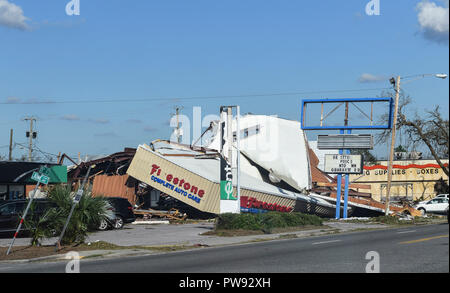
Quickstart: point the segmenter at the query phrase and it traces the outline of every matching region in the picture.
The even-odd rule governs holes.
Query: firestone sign
[[[290,213],[293,209],[294,208],[278,204],[276,203],[269,203],[262,201],[257,200],[256,198],[244,196],[241,196],[240,201],[241,207],[241,211],[253,213],[257,213],[267,211],[274,211]]]
[[[161,169],[159,165],[153,164],[150,174],[151,176],[151,180],[162,185],[164,187],[178,193],[199,204],[200,204],[201,200],[205,194],[205,191],[195,186],[181,178],[175,177],[171,174],[166,174],[165,180],[158,177],[161,176]]]

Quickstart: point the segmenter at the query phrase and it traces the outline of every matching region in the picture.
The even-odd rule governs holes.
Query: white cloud
[[[50,99],[36,98],[30,98],[26,100],[16,97],[12,96],[11,97],[7,97],[5,102],[3,103],[6,104],[48,104],[55,103],[54,101]]]
[[[443,6],[440,6],[434,2],[431,2],[427,0],[424,0],[417,5],[418,15],[418,21],[423,35],[426,39],[440,43],[449,43],[449,0],[443,1]]]
[[[108,124],[110,121],[108,119],[98,118],[96,119],[89,119],[89,123],[90,122],[98,124]]]
[[[71,114],[67,114],[69,115],[65,115],[61,117],[62,120],[71,121],[79,121],[80,119],[77,115]]]
[[[157,130],[157,128],[150,126],[146,126],[144,129],[145,132],[153,132]]]
[[[6,100],[6,102],[4,103],[9,104],[16,104],[21,103],[21,99],[17,97],[7,97]]]
[[[21,7],[9,2],[6,0],[0,0],[0,25],[12,28],[20,29],[25,30],[29,28],[26,21],[30,19],[24,16],[23,11]]]
[[[386,81],[388,78],[386,76],[380,75],[375,75],[367,73],[363,73],[359,78],[359,82],[362,83],[370,83],[375,82]]]

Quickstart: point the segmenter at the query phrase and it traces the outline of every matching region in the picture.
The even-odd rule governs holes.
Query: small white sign
[[[81,189],[79,189],[76,194],[74,198],[73,199],[73,200],[77,205],[81,199],[81,198],[83,194],[83,190]]]
[[[324,172],[331,174],[362,174],[363,170],[363,162],[362,155],[346,155],[330,154],[326,154],[325,157],[325,163]]]

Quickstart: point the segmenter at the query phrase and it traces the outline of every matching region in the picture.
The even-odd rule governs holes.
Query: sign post
[[[348,198],[349,184],[349,180],[350,174],[347,173],[346,176],[345,184],[344,197],[343,217],[345,219],[347,219],[348,215]],[[361,174],[363,173],[363,160],[361,155],[360,158],[360,169],[358,173]],[[350,151],[348,148],[346,151],[347,155],[350,155]],[[348,134],[351,134],[351,130],[348,130]]]
[[[13,239],[7,251],[6,255],[9,255],[11,249],[14,244],[15,240],[16,239],[24,221],[38,189],[40,184],[43,183],[41,184],[47,185],[49,181],[49,177],[42,175],[35,171],[32,175],[31,179],[35,181],[37,181],[37,183],[32,194],[31,193],[30,199],[25,210],[23,215],[22,216],[13,238]],[[48,169],[46,167],[42,168],[41,166],[40,172],[44,172]]]

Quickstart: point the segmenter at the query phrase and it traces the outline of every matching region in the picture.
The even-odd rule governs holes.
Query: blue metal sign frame
[[[394,99],[387,97],[385,98],[351,98],[329,99],[306,99],[302,100],[301,115],[301,126],[302,130],[343,130],[364,129],[369,129],[373,130],[382,129],[391,129],[392,127],[393,114],[394,104]],[[305,126],[304,124],[306,105],[314,103],[343,103],[346,102],[382,102],[389,103],[389,112],[388,124],[384,125],[365,125],[347,126],[343,125],[337,126]]]
[[[347,130],[347,134],[351,134],[352,130],[359,129],[377,130],[384,129],[392,129],[393,120],[394,100],[393,98],[340,98],[336,99],[308,99],[302,100],[301,117],[301,130],[339,130],[341,135]],[[306,104],[317,103],[353,103],[356,102],[382,102],[389,103],[389,115],[387,125],[365,125],[351,126],[347,125],[335,126],[305,126],[304,123],[306,108]],[[337,174],[337,185],[336,208],[336,219],[340,219],[340,212],[342,188],[342,176],[346,174]],[[345,177],[344,197],[343,218],[346,219],[347,217],[348,201],[349,179],[348,173]],[[350,155],[350,150],[339,149],[339,154],[341,155],[345,153]]]

